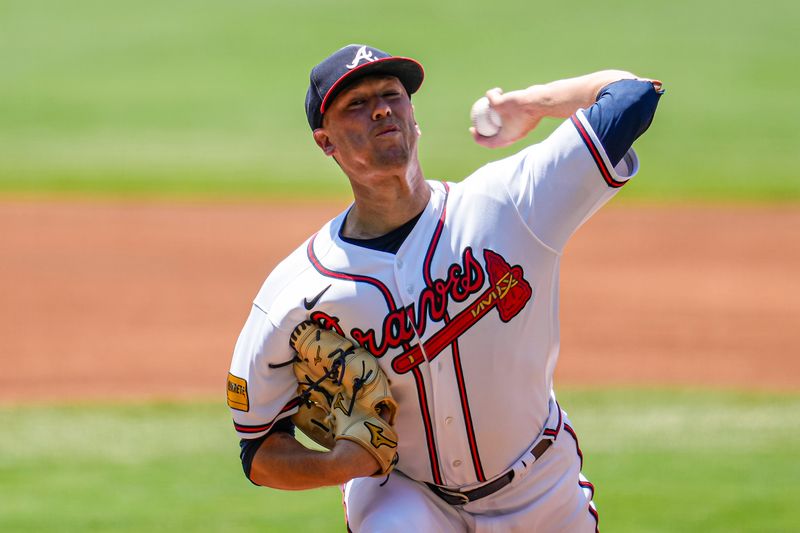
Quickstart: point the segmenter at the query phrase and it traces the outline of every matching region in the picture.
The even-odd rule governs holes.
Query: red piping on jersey
[[[422,374],[419,368],[414,368],[413,373],[417,387],[421,413],[422,413],[431,467],[431,470],[435,484],[439,485],[443,484],[438,461],[438,456],[433,435],[424,382]]]
[[[579,445],[578,439],[576,434],[572,427],[565,423],[563,428],[572,436],[575,441],[577,453],[580,459],[580,464],[582,470],[583,467],[583,455]]]
[[[591,495],[592,493],[591,499],[593,499],[594,495],[595,489],[593,484],[587,480],[588,481],[579,481],[578,485],[583,488],[587,488],[591,490]]]
[[[557,401],[556,406],[558,410],[558,420],[557,425],[555,429],[548,428],[543,431],[543,435],[552,436],[554,440],[556,440],[562,426],[562,411]],[[566,424],[563,425],[567,428]]]
[[[573,114],[570,118],[573,124],[578,131],[584,143],[587,147],[597,166],[601,174],[608,185],[613,188],[618,188],[624,185],[628,181],[618,181],[613,178],[597,148],[592,140],[590,136],[577,116]]]
[[[255,426],[251,426],[241,425],[234,422],[234,426],[236,430],[241,433],[258,433],[262,432],[267,431],[271,428],[274,422],[271,422],[267,424]]]
[[[315,233],[309,240],[307,248],[307,257],[317,271],[324,276],[356,282],[368,283],[379,289],[383,295],[390,312],[395,312],[397,308],[393,297],[387,287],[377,279],[365,276],[344,273],[331,270],[323,266],[316,256],[313,247],[317,234]],[[438,463],[438,459],[427,402],[423,377],[419,369],[414,368],[414,374],[426,438],[433,479],[436,484],[443,484]],[[402,346],[405,351],[411,349],[407,342]]]
[[[595,533],[599,533],[599,517],[598,512],[594,507],[590,505],[588,508],[589,512],[593,517],[595,521]]]
[[[313,244],[317,235],[316,232],[309,240],[307,248],[307,255],[309,260],[317,271],[322,275],[336,279],[341,279],[359,282],[367,283],[375,287],[380,290],[390,310],[394,311],[396,307],[392,294],[382,282],[372,277],[344,273],[330,270],[323,266],[316,257],[313,248]]]
[[[241,433],[246,433],[250,434],[268,431],[276,421],[279,416],[297,406],[299,402],[299,398],[295,397],[286,404],[271,422],[266,424],[254,425],[247,425],[239,424],[234,421],[233,423],[236,430]]]
[[[592,494],[588,508],[589,513],[591,514],[595,521],[595,533],[599,533],[599,515],[597,511],[592,505],[591,500],[593,500],[595,491],[594,485],[588,481],[583,481],[579,480],[578,485],[583,488],[591,488]],[[566,431],[571,435],[575,442],[577,453],[580,459],[580,468],[582,471],[583,465],[583,455],[580,449],[578,438],[572,427],[565,423],[563,426]]]
[[[412,372],[417,386],[420,405],[420,409],[423,415],[424,427],[426,433],[431,469],[434,479],[435,484],[442,485],[443,483],[438,462],[438,458],[433,437],[433,430],[428,409],[424,385],[423,377],[419,368],[415,367]],[[423,266],[423,275],[427,285],[430,286],[430,277],[429,270],[434,250],[438,244],[443,228],[446,213],[447,201],[449,194],[449,186],[444,182],[442,182],[445,188],[445,192],[444,207],[433,236],[427,250]],[[417,337],[419,342],[422,342],[418,330]]]
[[[460,354],[457,340],[454,340],[452,347],[453,361],[459,390],[459,394],[461,401],[461,406],[465,422],[466,430],[475,473],[479,482],[484,482],[486,479],[482,466],[470,411],[465,383],[460,360]],[[450,318],[446,315],[445,319],[446,321]]]
[[[486,482],[479,453],[469,406],[463,372],[460,361],[460,355],[457,338],[451,343],[454,367],[459,391],[460,401],[474,469],[478,482]],[[449,186],[446,182],[442,182],[445,189],[445,196],[441,215],[428,248],[423,266],[423,277],[428,287],[433,285],[431,270],[431,263],[442,233],[447,211],[447,201],[449,197]],[[449,313],[445,312],[444,319],[446,325],[450,320]]]
[[[432,258],[442,233],[447,210],[447,202],[449,195],[449,186],[446,182],[442,182],[445,189],[445,196],[444,203],[441,215],[428,248],[423,266],[423,277],[427,286],[432,286],[432,281],[430,269]]]

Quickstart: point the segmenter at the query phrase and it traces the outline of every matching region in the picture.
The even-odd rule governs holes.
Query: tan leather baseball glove
[[[389,473],[397,462],[397,435],[392,426],[397,412],[397,404],[391,395],[388,379],[371,353],[333,331],[324,329],[314,322],[307,321],[298,325],[291,335],[290,344],[298,355],[292,366],[298,381],[298,395],[301,400],[300,408],[292,418],[293,424],[310,438],[325,448],[332,448],[336,440],[347,439],[360,445],[372,454],[380,466],[379,476]]]

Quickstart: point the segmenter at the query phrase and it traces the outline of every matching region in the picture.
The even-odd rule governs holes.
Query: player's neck
[[[342,234],[347,237],[362,239],[379,237],[403,225],[421,212],[430,200],[431,190],[417,165],[416,171],[407,176],[386,176],[379,180],[372,179],[368,185],[351,180],[355,201],[342,229]]]

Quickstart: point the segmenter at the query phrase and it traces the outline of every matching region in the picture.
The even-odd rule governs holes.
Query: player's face
[[[402,171],[416,157],[417,141],[419,134],[410,99],[402,83],[395,76],[371,76],[357,82],[338,95],[325,113],[322,128],[315,130],[314,139],[327,155],[334,156],[339,164],[348,175],[356,175],[377,171]]]

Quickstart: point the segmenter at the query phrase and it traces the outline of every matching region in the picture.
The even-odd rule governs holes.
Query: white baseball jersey
[[[293,358],[288,337],[297,324],[310,318],[358,342],[379,359],[399,406],[395,427],[398,435],[399,472],[412,479],[449,487],[475,487],[511,469],[538,438],[553,436],[560,428],[560,409],[554,409],[553,374],[559,351],[558,294],[560,256],[569,236],[638,171],[638,160],[631,148],[614,169],[583,112],[579,110],[544,141],[505,159],[484,166],[460,183],[428,182],[432,192],[427,207],[395,255],[343,241],[339,233],[347,212],[333,219],[275,268],[257,295],[235,349],[228,382],[228,399],[237,432],[244,439],[263,435],[278,421],[296,412],[296,380],[290,365],[279,366]]]

